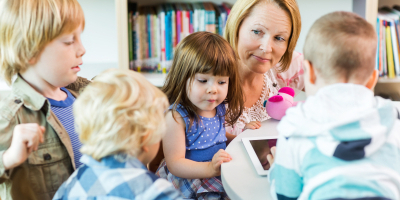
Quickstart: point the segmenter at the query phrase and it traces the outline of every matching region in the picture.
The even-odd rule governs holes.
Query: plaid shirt
[[[158,199],[168,200],[173,199],[182,199],[181,194],[175,189],[173,185],[166,180],[159,178],[147,170],[145,166],[138,160],[136,158],[122,155],[116,155],[105,157],[99,162],[87,155],[83,155],[80,161],[83,163],[59,189],[53,199],[55,200],[68,199],[72,200],[85,199],[116,199],[120,200],[127,199],[143,199],[147,200]]]

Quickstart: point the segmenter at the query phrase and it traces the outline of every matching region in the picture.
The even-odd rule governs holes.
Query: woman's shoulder
[[[297,52],[293,52],[292,59],[291,63],[287,71],[279,73],[276,73],[276,77],[279,85],[281,87],[290,87],[295,88],[301,90],[304,88],[304,75],[303,62],[304,58],[302,53]]]

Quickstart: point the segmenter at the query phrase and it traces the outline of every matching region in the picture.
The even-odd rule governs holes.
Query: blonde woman
[[[304,89],[303,66],[303,55],[294,51],[301,29],[301,23],[299,9],[295,0],[238,0],[234,5],[227,21],[225,32],[225,37],[233,48],[239,59],[239,72],[243,90],[243,97],[245,101],[245,109],[237,122],[232,126],[227,127],[227,136],[229,141],[246,129],[256,129],[260,127],[262,121],[270,119],[263,106],[263,102],[271,96],[275,95],[280,88],[287,86],[301,90]]]
[[[88,86],[74,105],[74,112],[78,132],[83,145],[81,149],[83,166],[77,169],[65,183],[58,189],[54,199],[146,199],[181,199],[180,193],[167,180],[159,178],[147,170],[146,166],[154,157],[158,151],[160,141],[165,132],[166,126],[164,112],[168,106],[168,101],[166,97],[160,90],[153,86],[140,74],[129,70],[118,69],[105,71],[94,79],[92,83]]]

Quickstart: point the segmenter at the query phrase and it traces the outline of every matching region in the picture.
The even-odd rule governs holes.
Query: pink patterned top
[[[263,105],[264,101],[278,93],[278,90],[283,87],[289,87],[294,88],[300,90],[304,90],[304,80],[303,59],[303,55],[297,52],[293,52],[292,61],[288,70],[282,73],[277,73],[277,68],[279,68],[279,64],[265,73],[264,76],[263,90],[259,99],[253,106],[249,108],[245,108],[242,114],[237,122],[232,126],[226,126],[226,132],[236,135],[240,134],[246,124],[252,121],[259,121],[261,122],[270,119]]]

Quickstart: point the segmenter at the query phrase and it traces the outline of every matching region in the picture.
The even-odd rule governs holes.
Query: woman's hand
[[[221,172],[220,168],[222,163],[231,161],[232,159],[232,158],[225,150],[221,149],[213,156],[213,157],[212,161],[209,164],[209,168],[212,175],[213,176],[220,176]]]
[[[274,162],[274,160],[276,153],[276,148],[275,146],[271,148],[271,154],[269,154],[267,155],[267,159],[271,167]]]
[[[257,121],[252,121],[248,123],[247,123],[244,128],[243,131],[247,130],[245,129],[250,129],[254,130],[255,129],[259,129],[261,126],[261,122]]]

